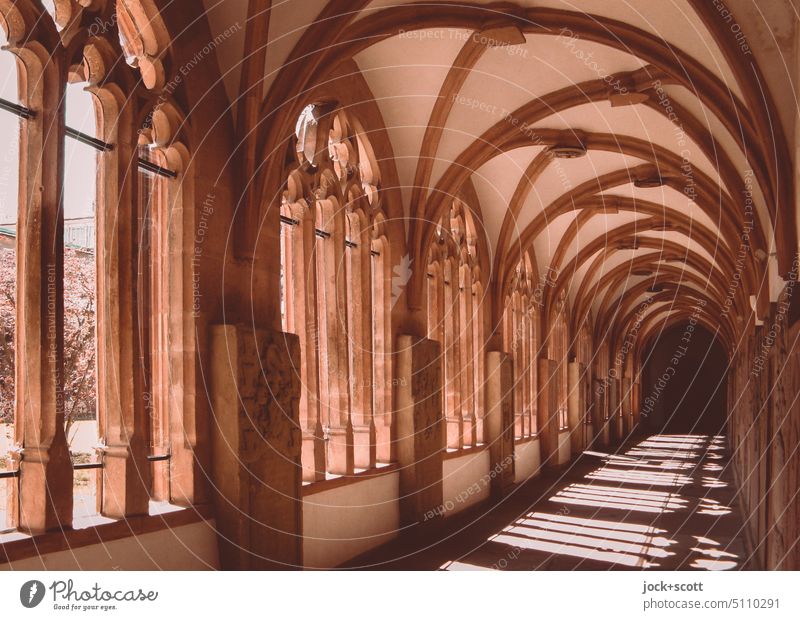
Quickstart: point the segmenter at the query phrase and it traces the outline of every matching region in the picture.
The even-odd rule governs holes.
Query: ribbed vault
[[[379,113],[393,158],[380,191],[397,193],[411,262],[426,265],[443,217],[457,196],[473,214],[481,259],[487,261],[486,292],[491,295],[493,326],[499,323],[503,305],[524,263],[527,277],[542,283],[541,333],[546,339],[563,295],[574,340],[585,326],[595,337],[617,343],[635,320],[644,339],[650,328],[685,320],[703,299],[702,317],[731,348],[749,324],[764,317],[784,279],[790,278],[797,245],[791,160],[784,134],[790,120],[780,116],[770,88],[779,87],[771,71],[764,77],[750,46],[762,49],[761,41],[748,42],[735,20],[720,20],[717,5],[696,0],[631,5],[590,0],[529,2],[404,2],[400,0],[309,2],[305,17],[273,5],[269,11],[269,32],[284,33],[277,44],[271,39],[264,63],[263,98],[257,142],[263,171],[240,228],[245,237],[262,210],[280,193],[285,152],[274,147],[291,139],[298,112],[322,94],[333,80],[356,79]],[[408,293],[412,311],[424,306],[424,269],[413,271]],[[240,84],[236,62],[223,69],[228,89]],[[724,9],[745,19],[752,11],[736,0]]]

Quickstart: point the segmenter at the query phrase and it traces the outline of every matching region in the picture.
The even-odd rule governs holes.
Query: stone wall
[[[800,570],[800,550],[797,545],[800,534],[800,499],[798,495],[800,464],[798,449],[800,442],[800,348],[798,342],[800,323],[790,324],[791,288],[787,287],[778,302],[773,304],[768,320],[751,330],[731,362],[728,388],[729,418],[729,438],[736,480],[739,486],[739,501],[745,517],[748,539],[755,565],[765,569]]]

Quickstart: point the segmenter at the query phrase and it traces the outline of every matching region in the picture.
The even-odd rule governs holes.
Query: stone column
[[[599,379],[595,378],[593,382],[593,428],[595,440],[593,442],[600,446],[607,446],[609,442],[609,427],[605,418],[605,407],[608,389],[608,385]]]
[[[17,240],[16,383],[16,410],[15,429],[16,441],[23,446],[22,460],[19,465],[19,529],[32,534],[71,527],[73,511],[73,473],[64,429],[63,386],[63,212],[60,208],[64,169],[59,164],[63,157],[64,114],[63,101],[66,67],[50,66],[43,72],[40,66],[57,64],[60,56],[48,57],[34,46],[28,50],[26,89],[22,102],[36,112],[35,117],[21,121],[19,211]],[[30,62],[32,55],[37,55],[36,62]]]
[[[398,338],[398,401],[397,424],[397,453],[400,470],[401,523],[408,525],[426,520],[427,515],[438,514],[442,511],[443,492],[442,479],[442,459],[445,439],[442,406],[441,348],[438,342],[414,336],[404,335]]]
[[[471,270],[466,265],[459,268],[459,282],[458,299],[460,334],[459,333],[460,345],[458,365],[458,385],[460,385],[462,414],[462,441],[464,445],[474,446],[476,442],[475,423],[475,409],[474,350],[476,344],[474,340],[474,319]]]
[[[637,381],[632,382],[631,395],[632,422],[634,430],[639,424],[641,420],[640,411],[641,384]]]
[[[217,524],[220,532],[220,558],[223,569],[288,569],[302,566],[302,531],[301,466],[302,434],[299,419],[299,405],[301,384],[299,340],[296,335],[229,325],[211,327],[212,469]]]
[[[463,447],[463,419],[460,377],[462,372],[460,354],[461,343],[460,336],[461,332],[460,323],[458,282],[459,272],[458,265],[453,263],[451,259],[444,263],[447,267],[444,272],[445,281],[443,298],[444,308],[443,322],[444,326],[444,344],[442,354],[444,362],[444,389],[446,404],[445,410],[447,447],[453,449],[459,449]]]
[[[147,460],[149,434],[139,336],[138,277],[132,266],[138,265],[139,251],[138,206],[139,202],[137,173],[130,172],[137,157],[137,147],[132,110],[120,100],[119,131],[103,137],[115,143],[115,148],[98,156],[99,174],[96,247],[97,261],[97,403],[99,432],[105,443],[103,457],[102,514],[114,518],[147,514],[150,495],[151,467]],[[152,268],[159,270],[165,267],[157,262]],[[154,308],[155,312],[161,312],[164,308]]]
[[[609,383],[606,392],[608,400],[609,421],[609,428],[610,440],[615,443],[620,441],[622,437],[622,420],[620,415],[619,396],[619,379],[609,379]]]
[[[318,316],[320,357],[319,376],[320,396],[323,427],[327,425],[327,472],[343,475],[352,475],[354,471],[354,445],[349,386],[350,374],[346,331],[348,307],[346,292],[345,255],[345,226],[342,211],[330,200],[318,200],[317,204],[318,214],[330,229],[329,237],[316,240],[317,280],[317,293],[324,296],[323,310]]]
[[[585,371],[585,367],[582,363],[576,362],[570,362],[568,369],[568,419],[570,431],[570,436],[571,454],[578,455],[585,449],[584,440],[584,424],[585,408],[583,375]]]
[[[487,353],[486,364],[486,393],[488,406],[485,421],[486,440],[490,450],[490,466],[492,489],[493,493],[501,494],[514,483],[514,436],[513,367],[511,356],[503,352],[493,351]]]
[[[301,350],[301,394],[300,409],[304,414],[302,419],[304,480],[309,481],[324,480],[326,467],[322,425],[320,415],[318,372],[318,323],[316,297],[317,283],[315,264],[315,223],[313,210],[299,204],[292,210],[300,224],[292,227],[292,263],[291,292],[294,317],[300,320],[302,324],[293,325],[288,329],[298,334]]]
[[[537,419],[539,432],[541,461],[543,467],[556,467],[558,463],[558,438],[559,434],[558,421],[558,363],[554,360],[541,357],[538,361],[538,379],[539,385],[538,396]]]
[[[631,413],[632,391],[632,383],[630,377],[624,377],[622,380],[622,397],[621,412],[623,417],[624,423],[623,427],[625,436],[629,435],[633,430],[633,422]]]
[[[349,360],[349,371],[348,380],[350,391],[350,401],[354,448],[354,468],[369,469],[376,465],[376,431],[373,416],[373,390],[375,386],[373,375],[372,353],[373,349],[372,338],[373,330],[371,309],[369,303],[372,297],[372,283],[369,228],[365,226],[359,230],[360,221],[355,214],[347,214],[353,224],[350,229],[353,234],[358,234],[357,247],[346,248],[348,274],[347,275],[349,289],[353,294],[347,299],[347,313]]]
[[[626,424],[623,413],[624,397],[622,386],[622,379],[618,378],[615,381],[616,402],[615,406],[617,418],[617,436],[620,441],[626,436],[625,428]]]

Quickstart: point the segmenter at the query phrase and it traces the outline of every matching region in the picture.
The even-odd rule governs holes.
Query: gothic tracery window
[[[534,279],[527,257],[521,261],[515,270],[510,294],[507,296],[503,316],[505,349],[512,356],[514,371],[513,389],[515,408],[515,439],[522,440],[537,435],[537,364],[539,344],[538,324],[539,318],[539,311],[537,303],[539,296],[533,285]]]
[[[64,219],[64,412],[65,430],[75,470],[75,489],[74,512],[76,518],[91,516],[99,511],[97,470],[81,468],[87,464],[96,464],[100,437],[97,412],[97,345],[96,324],[97,306],[96,217],[98,152],[104,149],[97,141],[95,103],[84,82],[73,82],[66,85],[66,125],[63,199]]]
[[[323,114],[323,106],[307,105],[297,120],[294,145],[299,166],[289,173],[281,210],[281,321],[283,329],[300,337],[302,389],[300,411],[303,440],[302,460],[304,481],[310,482],[334,475],[347,475],[391,460],[391,405],[390,252],[377,187],[379,175],[367,138],[341,109]]]
[[[457,199],[437,225],[436,238],[428,258],[428,337],[439,342],[441,346],[443,389],[443,408],[446,424],[446,448],[451,451],[483,444],[483,370],[483,313],[482,309],[483,291],[478,263],[475,229],[467,224],[466,206]]]
[[[556,317],[552,328],[550,356],[557,364],[558,422],[559,430],[564,430],[568,428],[568,364],[569,344],[568,325],[565,294],[563,290],[557,300]]]
[[[17,63],[15,56],[8,51],[0,51],[0,143],[5,145],[0,170],[0,477],[0,496],[0,532],[14,527],[16,523],[16,480],[13,476],[17,469],[15,450],[17,439],[15,432],[15,402],[16,398],[15,379],[16,307],[17,303],[17,230],[18,216],[20,120],[18,110],[14,107],[19,105]]]

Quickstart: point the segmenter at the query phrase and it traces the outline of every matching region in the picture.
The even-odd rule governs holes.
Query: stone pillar
[[[641,385],[637,380],[631,383],[631,400],[632,422],[634,430],[638,426],[641,420],[640,411]]]
[[[631,413],[632,391],[632,383],[630,377],[624,377],[622,380],[622,398],[621,411],[624,422],[624,435],[626,436],[633,432],[633,422]]]
[[[619,381],[616,379],[609,379],[606,390],[606,394],[609,418],[608,420],[609,434],[609,438],[612,443],[616,443],[621,439],[618,394]]]
[[[593,408],[592,376],[588,366],[584,371],[583,379],[584,417],[584,449],[588,449],[594,439]]]
[[[304,480],[311,482],[325,479],[326,464],[322,425],[320,415],[318,365],[318,317],[316,301],[317,281],[315,265],[315,223],[313,211],[305,206],[297,205],[294,212],[300,224],[291,228],[292,242],[292,271],[290,296],[294,315],[303,323],[298,325],[291,325],[287,330],[298,334],[301,350],[301,381],[302,385],[300,409],[304,414],[302,421]]]
[[[442,356],[444,363],[444,382],[443,387],[446,403],[445,411],[447,447],[453,449],[461,449],[463,445],[463,420],[461,384],[461,375],[462,371],[460,354],[461,346],[461,328],[460,321],[458,281],[459,273],[458,265],[450,259],[445,263],[446,267],[444,274],[445,283],[443,299],[444,305],[444,336]]]
[[[608,388],[608,384],[596,378],[593,380],[593,427],[595,440],[599,446],[607,446],[609,442],[609,426],[605,417],[605,407]]]
[[[556,467],[558,463],[558,438],[559,434],[558,415],[558,363],[554,360],[541,357],[538,361],[538,381],[539,385],[538,394],[537,420],[539,432],[541,461],[543,467]]]
[[[439,514],[442,509],[443,494],[442,477],[442,459],[445,442],[442,402],[441,348],[438,342],[414,336],[404,335],[398,338],[398,401],[397,424],[397,453],[400,470],[401,523],[405,525],[423,521],[429,513]]]
[[[19,529],[32,534],[71,527],[73,512],[73,473],[64,429],[63,386],[63,328],[64,320],[63,285],[63,211],[60,207],[63,182],[63,141],[64,122],[63,95],[67,69],[54,57],[48,58],[44,51],[32,46],[29,51],[23,103],[38,112],[35,117],[23,121],[21,126],[20,175],[17,239],[16,386],[15,439],[23,448],[22,460],[19,465]],[[44,72],[41,67],[50,64]]]
[[[317,295],[324,295],[325,302],[318,317],[320,357],[319,378],[322,420],[327,442],[327,472],[351,476],[354,472],[354,444],[349,385],[350,381],[349,356],[346,328],[348,307],[345,262],[345,225],[343,211],[330,200],[317,200],[317,217],[330,228],[330,237],[317,239],[315,243],[317,266]]]
[[[570,362],[568,369],[568,419],[570,431],[570,436],[571,454],[578,455],[585,449],[584,440],[584,420],[585,412],[584,385],[583,376],[585,372],[585,365],[578,362]]]
[[[625,422],[623,414],[623,404],[622,381],[618,378],[614,378],[614,388],[615,396],[614,407],[616,418],[616,432],[618,441],[621,441],[625,436]]]
[[[105,444],[103,455],[102,514],[114,518],[148,514],[150,491],[151,467],[147,459],[150,438],[145,399],[145,381],[140,347],[139,278],[131,266],[139,265],[140,231],[137,225],[139,200],[137,174],[131,172],[131,162],[136,160],[137,150],[132,109],[120,101],[120,131],[103,137],[115,143],[115,148],[98,156],[99,174],[96,247],[97,261],[97,404],[99,433]],[[157,263],[152,266],[160,274],[165,265]],[[165,406],[168,412],[173,403],[167,399]],[[164,308],[153,308],[157,314]]]
[[[217,524],[220,532],[220,561],[224,569],[286,569],[302,566],[302,531],[301,466],[302,434],[299,419],[300,382],[299,341],[296,335],[222,324],[211,328],[212,470]]]
[[[511,356],[502,352],[493,351],[487,353],[486,366],[486,379],[487,413],[485,420],[486,441],[490,450],[490,472],[492,472],[492,492],[501,494],[514,483],[514,435],[513,368]]]
[[[459,270],[459,290],[457,295],[458,299],[460,334],[460,345],[458,367],[458,385],[460,386],[462,414],[462,445],[475,446],[477,440],[476,427],[475,405],[476,389],[474,377],[475,365],[474,349],[476,345],[474,337],[474,327],[473,323],[476,319],[473,309],[472,280],[471,269],[467,266],[461,266]]]
[[[350,390],[350,400],[354,450],[354,468],[369,469],[376,465],[376,430],[373,417],[373,391],[376,385],[373,377],[372,342],[373,327],[371,309],[364,301],[372,299],[372,283],[370,245],[370,232],[367,226],[360,228],[361,222],[355,214],[349,213],[347,217],[351,223],[350,230],[358,238],[357,247],[346,247],[347,285],[352,293],[347,300],[347,314],[349,361],[348,383]]]

